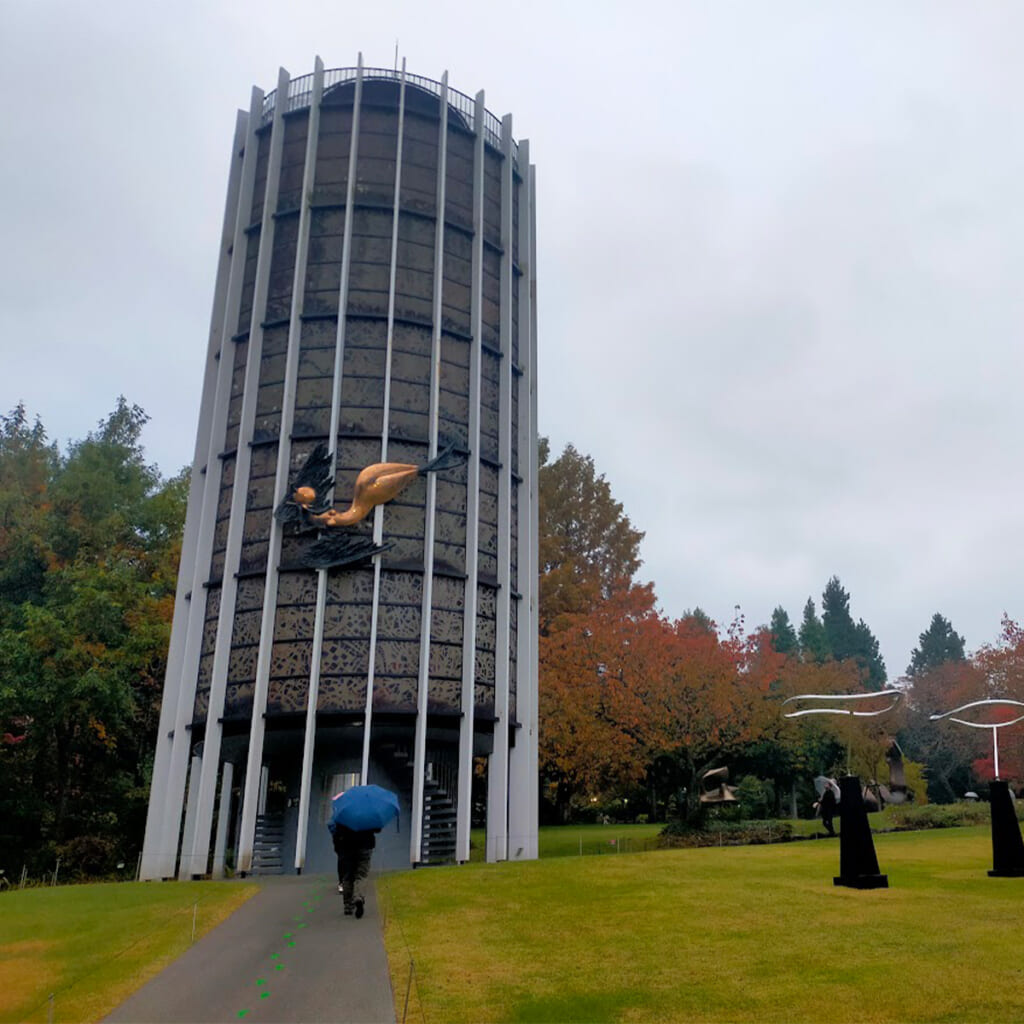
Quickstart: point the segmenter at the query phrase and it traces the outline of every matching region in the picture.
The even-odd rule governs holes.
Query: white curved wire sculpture
[[[1015,718],[996,723],[985,723],[971,722],[961,718],[953,717],[964,711],[977,707],[988,706],[1010,706],[1024,708],[1024,702],[1006,698],[990,698],[967,703],[944,713],[936,713],[929,716],[929,721],[935,721],[947,719],[958,724],[973,728],[992,729],[993,739],[994,770],[995,778],[999,779],[998,729],[1024,721],[1024,713]]]
[[[782,713],[784,718],[796,718],[816,714],[830,714],[857,717],[875,717],[886,713],[896,707],[903,696],[903,691],[890,689],[870,693],[852,694],[805,694],[792,696],[783,701],[783,706],[793,701],[858,701],[885,698],[890,698],[889,702],[884,708],[868,711],[858,711],[852,708],[816,707]]]

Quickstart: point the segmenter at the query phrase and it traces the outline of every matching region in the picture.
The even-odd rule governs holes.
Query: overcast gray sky
[[[781,603],[798,624],[804,602],[837,573],[880,643],[891,676],[900,675],[935,610],[947,615],[972,649],[997,637],[1002,611],[1023,618],[1021,532],[1024,349],[1023,345],[1024,163],[1024,3],[862,2],[487,3],[218,0],[164,4],[8,0],[0,5],[2,247],[0,251],[0,410],[23,400],[62,444],[89,431],[122,394],[148,411],[147,452],[168,475],[191,459],[235,109],[248,106],[251,86],[273,89],[279,64],[298,77],[321,55],[328,67],[394,64],[396,38],[410,70],[472,94],[483,87],[491,111],[514,114],[514,135],[529,138],[538,176],[541,428],[557,452],[568,440],[593,457],[636,526],[645,531],[643,570],[670,616],[698,604],[724,624],[739,604],[752,628]]]

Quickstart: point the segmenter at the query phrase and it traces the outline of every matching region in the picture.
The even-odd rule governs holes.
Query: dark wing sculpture
[[[347,533],[330,531],[324,534],[309,546],[303,556],[303,564],[309,568],[326,569],[357,564],[371,559],[376,555],[388,549],[391,544],[376,545],[371,537],[361,537]]]
[[[331,473],[332,458],[326,444],[322,442],[317,444],[290,484],[288,494],[275,511],[275,517],[283,524],[306,525],[306,512],[321,513],[330,507],[326,497],[334,483]],[[301,489],[306,500],[300,504],[296,499]]]
[[[419,475],[426,475],[431,472],[439,472],[459,466],[468,461],[469,453],[465,450],[456,448],[455,442],[450,442],[437,455],[418,470]]]

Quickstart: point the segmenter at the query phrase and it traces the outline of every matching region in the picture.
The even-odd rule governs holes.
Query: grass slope
[[[1019,1021],[1024,1013],[1024,980],[1017,940],[1024,897],[1024,879],[988,879],[992,851],[985,827],[875,836],[875,844],[890,890],[856,891],[831,885],[838,868],[838,840],[755,847],[714,848],[435,869],[391,876],[381,883],[398,1016],[402,1020],[411,957],[416,966],[409,1018],[440,1022],[756,1021],[814,1022]]]
[[[196,937],[206,933],[257,891],[258,886],[247,884],[175,883],[110,883],[30,889],[0,894],[0,1022],[32,1022],[49,1020],[49,995],[54,992],[53,1020],[64,1022],[96,1021],[188,948],[192,938],[193,907],[197,904]]]

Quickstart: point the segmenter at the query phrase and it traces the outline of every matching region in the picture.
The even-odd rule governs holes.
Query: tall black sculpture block
[[[865,806],[863,801],[861,784],[858,776],[848,775],[839,779],[840,791],[841,826],[840,837],[840,875],[834,878],[834,885],[863,889],[888,888],[888,877],[880,873]]]
[[[992,877],[1024,877],[1024,845],[1008,783],[1004,780],[994,780],[990,787],[991,813],[991,829],[993,853],[993,869],[987,873]]]

